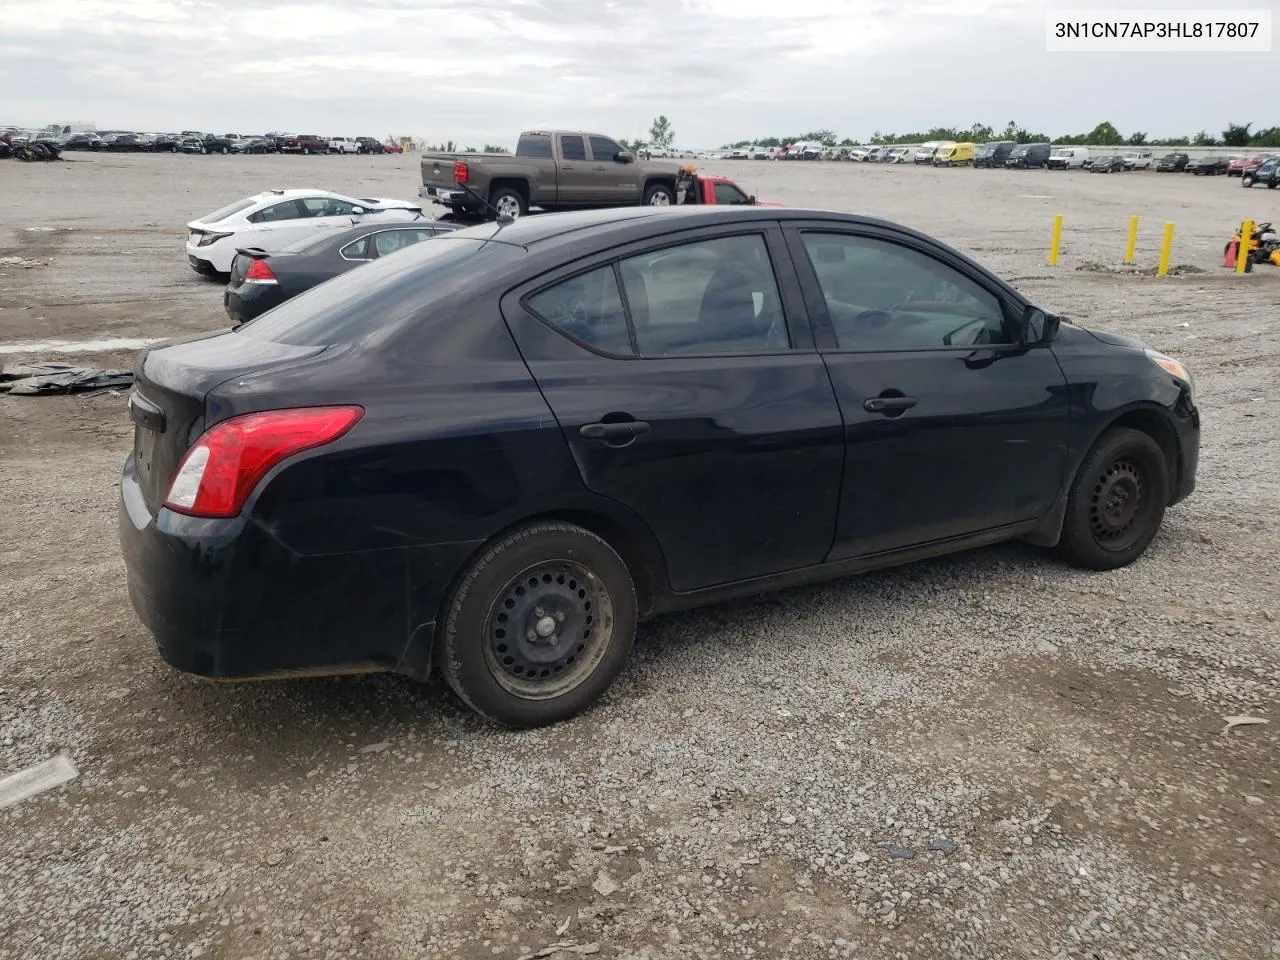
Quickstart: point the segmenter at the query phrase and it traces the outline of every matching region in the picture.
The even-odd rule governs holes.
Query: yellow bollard
[[[1139,218],[1136,215],[1130,218],[1128,238],[1123,263],[1128,264],[1134,264],[1136,240],[1138,231]]]
[[[1054,217],[1051,240],[1051,246],[1048,261],[1049,266],[1055,266],[1058,264],[1060,244],[1063,220],[1063,216],[1059,214]]]
[[[1251,220],[1245,220],[1242,226],[1240,241],[1238,245],[1237,258],[1235,268],[1236,273],[1245,273],[1247,268],[1252,235],[1255,223]]]
[[[1159,260],[1158,273],[1159,276],[1166,276],[1168,272],[1174,229],[1174,224],[1170,222],[1165,224],[1164,236]]]

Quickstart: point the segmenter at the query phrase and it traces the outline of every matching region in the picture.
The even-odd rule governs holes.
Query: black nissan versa
[[[486,716],[520,727],[560,720],[588,707],[609,686],[628,657],[637,620],[653,614],[1014,538],[1056,548],[1070,564],[1114,569],[1142,555],[1171,506],[1193,490],[1200,432],[1190,376],[1178,362],[1116,334],[1093,333],[1045,312],[966,257],[921,234],[877,219],[789,209],[692,207],[551,214],[446,233],[308,291],[238,329],[154,346],[139,357],[130,405],[136,441],[124,468],[119,526],[133,604],[174,667],[214,678],[391,669],[420,679],[436,668],[465,702]]]

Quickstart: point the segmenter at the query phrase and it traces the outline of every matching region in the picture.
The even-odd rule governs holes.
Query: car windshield
[[[426,300],[427,291],[449,285],[460,264],[474,257],[485,258],[484,271],[465,271],[464,283],[523,253],[522,248],[504,242],[488,242],[482,237],[455,237],[446,235],[431,243],[419,243],[392,256],[375,261],[304,292],[237,329],[239,334],[290,345],[327,346],[352,342],[408,316],[407,310],[417,310]],[[411,284],[419,294],[413,297],[385,296],[387,290],[399,284]]]
[[[254,206],[258,202],[254,197],[237,201],[202,218],[202,222],[211,223],[219,222],[235,214]]]

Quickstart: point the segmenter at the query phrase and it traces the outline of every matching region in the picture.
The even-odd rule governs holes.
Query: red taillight
[[[264,259],[252,259],[247,268],[243,280],[246,283],[275,284],[279,281]]]
[[[464,162],[458,161],[454,163],[453,174],[454,182],[459,183],[464,183],[468,180],[469,174],[469,170],[468,165]]]
[[[290,456],[335,441],[353,427],[364,414],[360,406],[334,406],[269,411],[238,416],[222,422],[207,430],[185,455],[174,476],[164,505],[174,511],[198,517],[233,517],[239,513],[251,492],[270,470]]]
[[[199,235],[199,239],[196,246],[203,247],[211,245],[222,239],[232,236],[230,233],[225,233],[208,232]]]

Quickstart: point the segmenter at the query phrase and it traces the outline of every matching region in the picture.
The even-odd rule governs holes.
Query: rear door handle
[[[866,400],[863,405],[866,412],[889,414],[900,413],[915,406],[918,402],[916,398],[904,396],[900,397],[876,397]]]
[[[629,441],[648,432],[651,424],[643,421],[630,420],[618,422],[598,422],[586,424],[580,427],[580,435],[586,439],[610,441]]]

